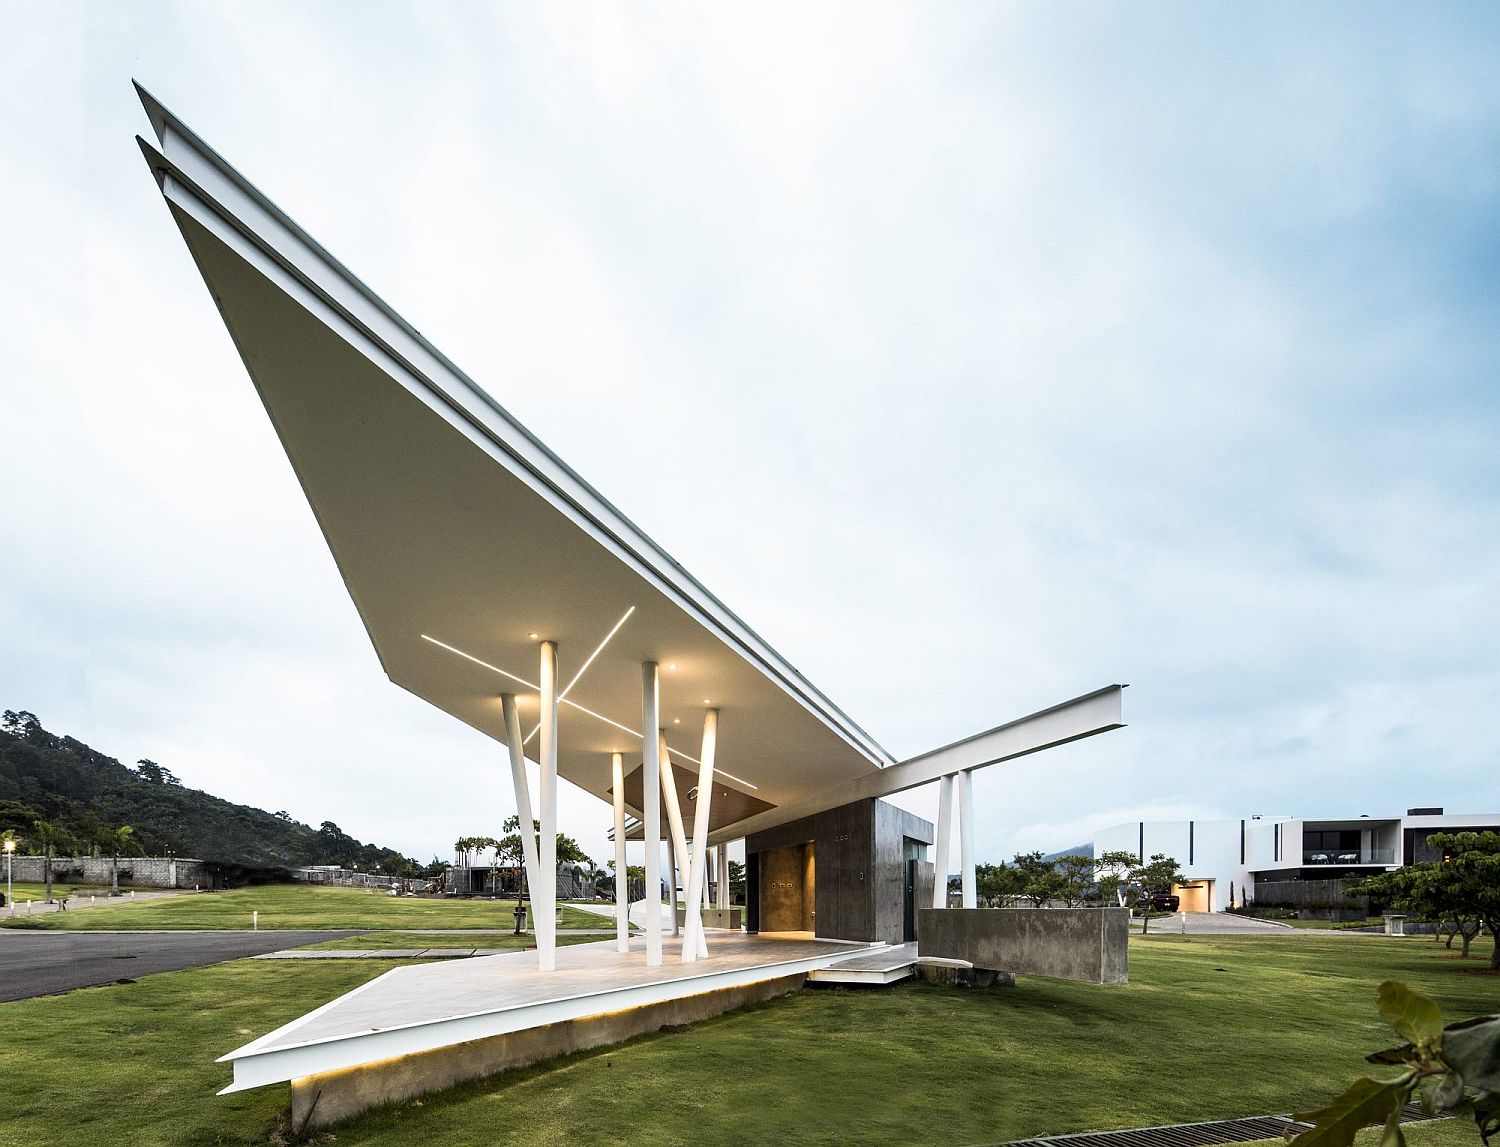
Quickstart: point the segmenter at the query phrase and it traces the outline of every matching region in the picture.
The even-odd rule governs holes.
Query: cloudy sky
[[[127,761],[150,756],[203,789],[430,857],[459,835],[494,831],[510,807],[502,749],[385,681],[296,481],[132,139],[149,131],[129,79],[150,88],[900,757],[1111,682],[1126,682],[1129,728],[978,775],[981,860],[1075,844],[1127,818],[1500,809],[1500,466],[1500,16],[1492,6],[718,6],[279,4],[11,3],[0,8],[5,268],[0,275],[0,701]],[[572,790],[562,824],[602,860],[607,809]]]

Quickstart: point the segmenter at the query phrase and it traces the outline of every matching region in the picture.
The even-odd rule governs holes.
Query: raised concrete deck
[[[664,938],[664,963],[655,969],[645,965],[645,939],[632,936],[628,955],[617,952],[613,941],[559,947],[555,972],[538,972],[536,950],[397,968],[220,1058],[233,1065],[233,1083],[220,1094],[328,1073],[577,1020],[721,993],[774,981],[792,980],[873,949],[874,945],[799,938],[724,933],[710,939],[710,957],[691,963],[680,963],[680,939]]]
[[[914,975],[918,956],[917,943],[884,946],[840,961],[828,967],[815,970],[809,974],[809,980],[819,983],[864,984],[883,985],[899,982]]]

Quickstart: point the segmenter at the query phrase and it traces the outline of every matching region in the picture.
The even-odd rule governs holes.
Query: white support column
[[[623,783],[623,754],[617,752],[612,754],[612,786],[614,827],[616,925],[617,951],[625,954],[629,951],[628,892],[628,880]]]
[[[506,692],[501,698],[517,813],[523,846],[523,862],[527,885],[533,895],[533,909],[538,878],[539,862],[535,823],[524,754],[524,744],[515,696]],[[533,918],[533,929],[537,922]]]
[[[687,909],[687,935],[684,941],[684,960],[688,958],[686,954],[691,949],[698,956],[707,957],[708,951],[702,918],[706,895],[707,842],[713,785],[719,710],[710,708],[705,711],[695,809],[692,851],[689,862],[688,886],[686,891]]]
[[[939,798],[934,860],[935,874],[932,908],[945,908],[948,902],[947,895],[948,868],[950,863],[953,820],[953,775],[946,775],[938,778]]]
[[[553,971],[556,965],[557,789],[558,683],[557,644],[551,641],[542,641],[540,648],[540,671],[541,718],[539,747],[540,763],[540,825],[538,882],[533,887],[533,905],[537,912],[535,931],[538,947],[538,968],[543,971]],[[538,893],[544,893],[544,900],[539,903]]]
[[[665,730],[659,733],[660,748],[662,796],[665,805],[674,853],[674,863],[685,871],[690,863],[690,859],[675,781],[670,751],[667,745]],[[685,963],[696,958],[696,948],[683,941],[682,957]],[[673,883],[674,935],[681,931],[676,924],[676,887]]]
[[[678,916],[679,899],[678,894],[678,876],[680,864],[674,840],[669,837],[667,844],[668,902],[670,922],[670,935],[676,937],[680,935],[681,929]]]
[[[662,965],[661,902],[661,821],[659,740],[651,734],[660,724],[659,673],[657,663],[649,661],[642,664],[642,711],[641,724],[643,732],[642,818],[645,846],[646,945],[648,966]]]
[[[730,906],[728,842],[726,842],[718,847],[718,909],[727,910]]]
[[[973,771],[965,770],[958,775],[960,786],[960,815],[962,908],[973,908],[977,906],[976,872],[974,858],[975,833],[976,829],[973,800]]]

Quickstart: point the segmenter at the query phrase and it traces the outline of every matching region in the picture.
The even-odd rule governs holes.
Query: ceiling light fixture
[[[670,670],[677,670],[679,666],[675,663],[669,663],[666,667]]]
[[[531,641],[535,641],[539,640],[539,634],[535,632],[532,632],[527,635]]]

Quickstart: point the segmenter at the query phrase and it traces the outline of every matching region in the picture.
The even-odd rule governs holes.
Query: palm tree
[[[32,823],[36,834],[43,847],[44,865],[45,903],[53,903],[52,888],[53,877],[52,860],[54,848],[61,838],[61,830],[46,820],[38,820]]]
[[[126,825],[113,830],[107,834],[107,839],[112,851],[112,885],[111,896],[119,896],[119,889],[118,859],[121,853],[132,851],[135,846],[134,831],[131,826]]]

